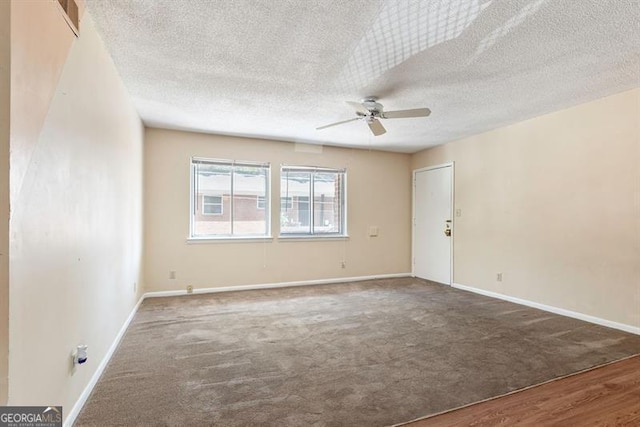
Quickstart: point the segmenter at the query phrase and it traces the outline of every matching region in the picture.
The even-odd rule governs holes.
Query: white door
[[[413,271],[415,276],[429,280],[450,285],[452,281],[452,203],[452,184],[453,168],[452,165],[414,171],[414,217],[413,240]]]

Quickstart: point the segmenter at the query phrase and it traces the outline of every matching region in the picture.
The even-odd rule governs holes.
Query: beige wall
[[[290,143],[154,129],[147,129],[145,140],[145,275],[148,291],[183,289],[189,284],[197,288],[269,283],[410,272],[410,156],[372,151],[323,147],[322,154],[296,152],[295,145]],[[348,232],[350,236],[347,241],[282,241],[274,238],[273,242],[224,242],[188,244],[189,216],[189,164],[191,156],[239,160],[270,162],[272,170],[272,232],[277,238],[278,224],[279,169],[281,164],[292,164],[348,168]],[[379,237],[368,237],[368,226],[379,226]],[[169,270],[176,270],[176,280],[169,279]],[[346,260],[346,269],[341,268],[342,260]]]
[[[18,114],[13,117],[11,124],[13,141],[18,141],[21,148],[18,153],[12,153],[11,160],[11,198],[15,198],[25,177],[38,142],[38,136],[45,119],[72,42],[75,38],[63,18],[56,2],[47,0],[12,0],[13,5],[11,14],[13,43],[12,58],[19,66],[12,73],[12,81],[15,87],[19,88],[21,96],[15,96],[12,100],[12,109],[29,114]]]
[[[10,324],[9,403],[16,405],[63,405],[67,416],[139,298],[141,275],[142,229],[142,149],[143,127],[89,16],[85,13],[80,26],[80,38],[74,38],[53,1],[29,2],[12,2],[11,202],[12,206],[10,252]],[[74,371],[71,364],[70,352],[80,343],[89,345],[89,362]],[[45,111],[42,121],[30,115],[41,115]]]
[[[454,254],[454,282],[639,327],[640,320],[640,88],[417,153],[412,158],[413,169],[455,160],[455,207],[463,212],[460,218],[455,218]],[[504,272],[504,282],[496,282],[496,272]]]
[[[5,405],[7,401],[8,385],[8,358],[9,296],[9,150],[10,120],[10,13],[11,3],[3,0],[0,4],[0,405]]]

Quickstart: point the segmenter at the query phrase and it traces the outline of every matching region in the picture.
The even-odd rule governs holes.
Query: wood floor
[[[512,394],[421,420],[406,424],[407,427],[470,426],[619,426],[640,426],[640,356],[635,356],[629,359]]]

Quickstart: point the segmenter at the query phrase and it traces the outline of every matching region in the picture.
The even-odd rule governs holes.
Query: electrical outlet
[[[342,261],[341,264],[341,268],[344,269],[346,268],[346,261]]]
[[[503,280],[503,273],[499,272],[496,275],[496,279],[498,282],[502,282]]]
[[[193,293],[193,287],[192,285],[188,285],[186,288],[187,293],[189,294]]]
[[[174,270],[170,271],[169,272],[169,279],[176,279],[176,271],[172,271]]]
[[[86,362],[88,358],[87,353],[88,346],[83,344],[77,346],[74,350],[71,355],[72,357],[73,365],[80,365],[86,363]]]

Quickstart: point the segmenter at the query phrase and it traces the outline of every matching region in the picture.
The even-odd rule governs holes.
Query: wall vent
[[[79,34],[79,14],[78,7],[75,0],[54,0],[61,7],[65,20],[71,29],[77,37]]]

